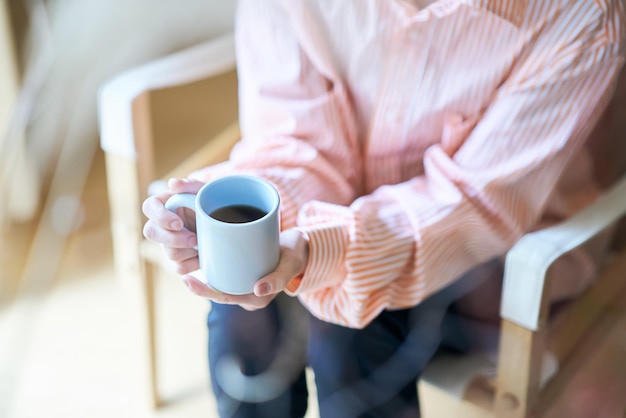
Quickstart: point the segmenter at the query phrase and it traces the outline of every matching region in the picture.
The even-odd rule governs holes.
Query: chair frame
[[[494,410],[497,417],[526,417],[538,402],[542,383],[542,357],[548,345],[548,331],[550,308],[547,281],[548,270],[555,260],[601,233],[626,215],[626,175],[594,203],[567,220],[555,226],[524,235],[506,255],[501,316],[499,355],[497,377],[497,390]],[[596,283],[581,297],[577,298],[567,310],[560,328],[560,335],[551,335],[551,347],[559,362],[563,364],[579,342],[591,328],[604,310],[608,308],[626,288],[626,281],[623,273],[626,269],[626,249],[619,249],[617,253],[601,273]]]
[[[101,147],[104,149],[110,210],[110,218],[116,274],[126,301],[136,325],[141,372],[147,390],[145,394],[146,404],[153,409],[163,405],[163,399],[159,391],[156,336],[156,313],[154,279],[154,269],[162,255],[156,245],[144,239],[142,232],[145,221],[141,208],[151,186],[158,180],[156,176],[151,96],[160,89],[186,85],[204,79],[218,76],[235,69],[234,39],[232,34],[227,34],[197,46],[129,70],[106,82],[99,92],[98,105]],[[200,152],[184,161],[164,178],[184,177],[194,168],[223,161],[228,157],[230,149],[239,138],[238,126],[235,120],[222,134],[206,143]]]

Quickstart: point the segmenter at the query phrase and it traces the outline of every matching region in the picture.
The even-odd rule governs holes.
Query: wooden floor
[[[163,348],[159,360],[163,375],[163,391],[168,404],[157,412],[147,411],[140,402],[141,383],[134,371],[137,359],[133,356],[134,330],[129,327],[125,311],[125,303],[113,274],[110,236],[102,155],[97,153],[82,201],[82,211],[76,216],[82,220],[79,229],[70,235],[64,244],[62,260],[56,273],[42,274],[35,286],[18,291],[18,280],[29,255],[33,226],[14,227],[2,234],[0,304],[0,418],[182,417],[187,418],[216,416],[214,402],[210,394],[205,351],[206,329],[204,322],[208,304],[188,293],[173,275],[159,279],[159,346]],[[563,396],[557,400],[546,418],[622,418],[626,407],[626,310],[621,310],[608,323],[610,339],[586,342],[594,356],[590,363],[581,363],[579,372],[572,376]],[[44,255],[38,267],[43,271],[54,266]],[[309,415],[318,416],[314,406]],[[14,299],[18,292],[23,296]]]

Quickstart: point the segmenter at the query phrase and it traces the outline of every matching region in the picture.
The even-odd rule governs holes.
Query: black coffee
[[[228,206],[222,207],[215,210],[208,215],[217,220],[228,223],[245,223],[254,221],[261,218],[266,215],[266,212],[258,208],[247,205],[232,205]]]

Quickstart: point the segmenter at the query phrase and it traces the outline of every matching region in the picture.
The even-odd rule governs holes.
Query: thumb
[[[290,281],[299,276],[303,273],[308,263],[309,255],[309,247],[308,242],[303,233],[294,229],[290,229],[282,232],[280,236],[280,243],[281,247],[279,263],[274,271],[258,280],[254,287],[254,294],[259,297],[281,292],[286,288]]]
[[[285,289],[290,280],[294,278],[298,274],[293,274],[285,269],[278,268],[277,270],[263,277],[256,282],[254,288],[254,292],[255,296],[260,297],[278,293]]]
[[[275,292],[273,291],[276,287],[272,282],[271,280],[263,279],[257,282],[254,287],[254,292],[255,296],[260,297],[266,296],[271,294]]]
[[[285,251],[280,260],[276,270],[263,277],[256,282],[254,288],[254,294],[258,297],[266,296],[272,294],[278,293],[284,290],[290,281],[301,274],[302,269],[296,261],[289,258],[289,256],[285,257]]]

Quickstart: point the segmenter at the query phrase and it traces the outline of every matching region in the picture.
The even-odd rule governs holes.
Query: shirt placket
[[[424,64],[427,58],[427,38],[425,34],[428,22],[412,21],[399,25],[393,39],[386,69],[370,126],[366,150],[366,183],[367,191],[371,192],[381,185],[388,184],[395,184],[402,181],[402,152],[404,148],[407,134],[407,126],[413,116],[413,110],[411,104],[419,93]]]

